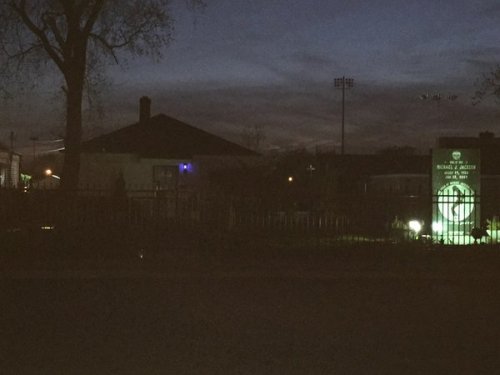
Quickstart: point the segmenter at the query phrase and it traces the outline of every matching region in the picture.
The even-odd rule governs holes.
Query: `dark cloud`
[[[153,111],[165,113],[212,132],[238,141],[245,126],[262,126],[270,146],[338,144],[340,139],[341,93],[333,87],[333,78],[344,76],[355,77],[355,87],[347,93],[346,124],[348,151],[372,151],[385,145],[406,144],[424,149],[432,145],[436,136],[448,134],[473,135],[483,129],[496,130],[500,105],[493,103],[472,107],[470,98],[475,90],[474,82],[497,65],[500,58],[497,15],[500,9],[496,0],[469,1],[459,0],[404,2],[397,0],[373,0],[255,1],[221,0],[209,4],[205,12],[194,17],[189,13],[176,13],[176,40],[165,53],[166,59],[160,64],[154,65],[142,59],[131,61],[126,69],[109,70],[113,82],[104,95],[107,113],[104,121],[93,120],[88,123],[86,134],[115,129],[137,121],[138,97],[149,94],[153,100]],[[51,137],[49,130],[61,124],[60,105],[51,94],[30,94],[0,108],[0,130],[5,136],[14,127],[22,140],[35,132],[42,137]],[[439,104],[417,99],[421,93],[459,94],[459,99],[453,102],[443,101]],[[55,93],[60,84],[47,82]]]
[[[109,122],[114,127],[123,126],[137,120],[137,100],[140,95],[147,94],[153,98],[153,113],[163,112],[206,130],[233,140],[239,141],[244,128],[257,125],[263,129],[268,146],[287,148],[291,145],[315,146],[327,144],[339,146],[340,137],[341,111],[341,92],[333,88],[331,83],[311,81],[300,86],[285,85],[239,86],[219,86],[214,83],[207,83],[200,88],[192,86],[179,86],[175,88],[150,87],[134,97],[115,97],[111,104],[110,113],[121,113],[120,119],[110,115]],[[356,82],[356,86],[346,94],[346,138],[349,152],[372,152],[380,148],[392,145],[409,145],[425,151],[434,145],[436,137],[447,135],[464,135],[473,136],[484,129],[500,133],[500,125],[497,120],[500,114],[500,106],[472,106],[469,91],[456,92],[460,97],[454,101],[447,100],[448,93],[442,93],[443,99],[439,102],[419,99],[419,95],[427,90],[431,93],[439,91],[439,87],[417,84],[397,87],[376,85],[368,82]]]
[[[482,5],[482,6],[478,4],[477,9],[478,7],[478,15],[482,17],[488,18],[492,18],[496,21],[497,21],[499,16],[500,16],[500,4],[496,3],[492,3],[491,1],[483,1],[484,5]]]

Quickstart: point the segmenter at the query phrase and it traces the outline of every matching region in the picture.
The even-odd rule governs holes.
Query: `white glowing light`
[[[47,176],[51,176],[52,174],[52,170],[50,169],[46,169],[45,171],[45,175]]]
[[[408,224],[409,228],[417,234],[421,231],[422,227],[421,223],[417,220],[410,220]]]
[[[288,179],[289,182],[293,182],[293,176],[289,176]]]
[[[443,225],[442,222],[433,222],[432,224],[432,228],[433,232],[442,233],[443,229]]]

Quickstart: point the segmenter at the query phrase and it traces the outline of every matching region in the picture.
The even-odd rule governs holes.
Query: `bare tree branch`
[[[53,62],[64,80],[63,84],[66,103],[65,163],[63,173],[63,186],[76,189],[78,181],[79,157],[82,129],[82,105],[85,89],[88,95],[95,94],[96,84],[104,79],[100,74],[109,60],[118,65],[121,51],[134,55],[147,55],[160,58],[163,47],[167,46],[171,40],[173,29],[169,9],[169,0],[0,0],[0,59],[4,60],[17,71],[26,66],[29,70],[39,66],[44,62]],[[203,0],[184,0],[194,9],[204,4]],[[90,107],[96,103],[89,95],[86,100]],[[1,74],[8,69],[1,64],[0,68]]]
[[[500,64],[496,68],[487,74],[483,74],[481,78],[475,83],[478,88],[475,92],[472,98],[472,104],[476,105],[482,102],[489,97],[495,97],[500,102]]]
[[[59,56],[52,46],[43,30],[36,26],[28,15],[26,11],[26,0],[21,0],[19,6],[13,0],[8,3],[12,8],[20,17],[24,23],[29,29],[32,33],[36,35],[43,45],[44,49],[57,66],[62,70],[64,70],[64,63],[63,59]]]
[[[45,12],[42,16],[42,20],[50,29],[55,39],[59,46],[59,50],[61,51],[61,55],[66,43],[61,34],[61,32],[57,27],[56,21],[54,17],[55,16],[60,16],[60,14],[54,14],[54,12]]]
[[[88,36],[91,32],[104,5],[105,1],[106,0],[96,0],[96,1],[90,12],[90,14],[87,20],[83,29],[83,32],[84,36]],[[84,5],[84,2],[80,3]]]
[[[101,44],[113,58],[116,64],[120,63],[119,62],[118,58],[114,51],[116,47],[112,45],[109,44],[107,40],[99,35],[90,32],[89,37],[101,43]]]

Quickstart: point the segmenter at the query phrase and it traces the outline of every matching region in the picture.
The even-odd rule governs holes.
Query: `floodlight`
[[[411,230],[417,234],[421,231],[422,227],[421,223],[417,220],[410,220],[408,224],[408,225],[410,229]]]
[[[354,87],[354,78],[349,78],[343,77],[341,78],[334,78],[334,87],[342,89],[342,117],[341,140],[341,154],[344,155],[345,151],[345,95],[345,89]]]

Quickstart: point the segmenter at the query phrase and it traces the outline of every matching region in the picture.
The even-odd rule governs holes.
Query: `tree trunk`
[[[82,130],[82,108],[83,76],[81,77],[71,77],[71,79],[67,79],[67,102],[66,125],[65,140],[64,163],[61,184],[61,188],[66,191],[76,191],[78,188],[80,164],[80,149]]]

